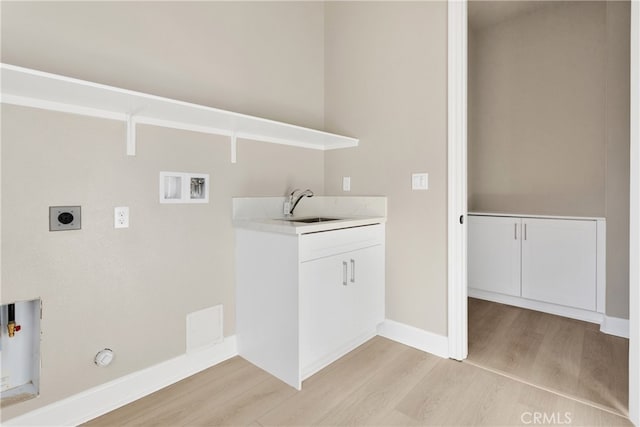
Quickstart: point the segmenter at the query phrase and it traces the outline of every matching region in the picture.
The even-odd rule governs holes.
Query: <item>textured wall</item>
[[[238,164],[231,164],[228,138],[147,126],[138,126],[136,157],[125,156],[125,123],[20,107],[2,105],[2,302],[42,297],[44,307],[42,345],[42,386],[40,398],[2,409],[4,420],[185,352],[185,314],[213,305],[224,304],[225,336],[235,332],[233,236],[230,201],[233,196],[279,196],[293,186],[309,188],[323,194],[324,158],[323,152],[248,141],[238,141]],[[2,4],[2,61],[9,63],[319,128],[324,123],[324,28],[322,3],[153,3],[27,2]],[[209,205],[159,205],[158,200],[158,173],[162,170],[209,173],[212,181]],[[82,204],[83,230],[53,233],[48,231],[48,205]],[[114,365],[102,370],[93,365],[93,355],[105,346],[116,350]],[[131,228],[113,229],[113,207],[130,206]]]
[[[442,335],[447,335],[447,219],[447,6],[446,2],[333,2],[326,5],[325,115],[327,130],[359,136],[361,143],[357,149],[327,152],[325,158],[325,188],[328,195],[342,194],[342,176],[350,176],[353,195],[388,195],[386,303],[387,318]],[[429,172],[429,191],[411,191],[411,172]]]

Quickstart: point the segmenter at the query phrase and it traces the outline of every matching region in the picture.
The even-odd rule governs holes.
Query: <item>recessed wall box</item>
[[[19,403],[38,396],[40,381],[40,344],[41,328],[40,328],[42,308],[40,299],[26,301],[18,301],[0,306],[0,351],[2,358],[0,373],[1,380],[0,395],[0,406],[4,407],[10,405]]]
[[[165,175],[163,179],[163,196],[165,200],[180,200],[182,197],[183,177],[179,176]]]
[[[56,231],[77,230],[81,229],[81,206],[51,206],[49,209],[49,231]]]
[[[209,193],[209,174],[176,172],[160,172],[159,182],[160,188],[159,187],[160,203],[208,203]]]
[[[205,198],[206,194],[206,181],[204,177],[199,177],[191,176],[190,179],[190,196],[189,194],[191,200],[200,200]]]

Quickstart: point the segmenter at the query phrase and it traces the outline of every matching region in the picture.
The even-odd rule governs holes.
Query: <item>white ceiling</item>
[[[523,14],[529,13],[539,8],[551,5],[554,1],[532,0],[528,1],[510,0],[497,1],[489,0],[470,0],[468,6],[468,18],[470,27],[475,30],[484,28],[507,20]]]

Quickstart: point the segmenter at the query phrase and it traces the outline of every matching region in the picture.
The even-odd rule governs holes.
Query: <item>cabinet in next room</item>
[[[519,215],[470,214],[468,233],[468,283],[470,296],[581,318],[589,317],[589,312],[604,313],[604,231],[605,223],[603,218],[538,217]]]

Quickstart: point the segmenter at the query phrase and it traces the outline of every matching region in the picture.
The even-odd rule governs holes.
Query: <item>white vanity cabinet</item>
[[[604,313],[604,250],[605,246],[604,231],[604,220],[600,218],[582,218],[517,216],[482,214],[470,214],[468,225],[468,277],[469,295],[476,297],[583,319],[596,321],[597,317],[589,313]]]
[[[303,379],[307,377],[333,361],[350,349],[372,336],[375,332],[377,325],[384,320],[384,249],[380,236],[380,225],[306,235],[301,236],[302,260],[300,264],[300,350]],[[317,255],[329,253],[336,253],[334,255],[311,258]]]
[[[371,225],[305,234],[291,235],[243,229],[236,229],[237,342],[240,355],[251,362],[299,390],[303,380],[377,334],[377,325],[384,320],[384,224]]]

